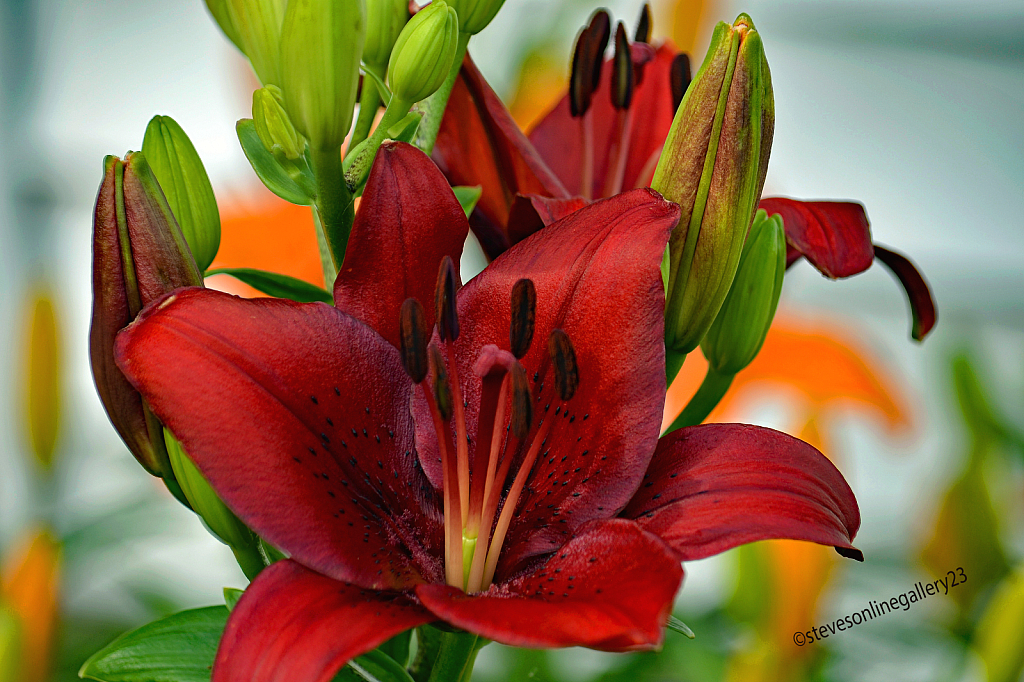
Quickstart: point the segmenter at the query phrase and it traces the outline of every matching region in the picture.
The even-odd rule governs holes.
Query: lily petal
[[[749,542],[777,538],[804,540],[835,546],[842,555],[864,560],[851,543],[861,523],[856,499],[842,475],[827,458],[803,441],[767,428],[738,424],[709,424],[679,430],[661,439],[644,483],[621,516],[636,520],[641,527],[662,537],[684,561],[700,559]]]
[[[452,257],[456,272],[469,227],[464,213],[443,175],[423,152],[408,144],[392,141],[381,146],[370,173],[348,244],[345,261],[334,284],[335,306],[365,322],[395,346],[399,346],[399,313],[402,303],[409,297],[417,298],[426,308],[428,327],[434,324],[433,306],[427,304],[433,299],[435,282],[439,265],[445,255]]]
[[[619,519],[590,523],[538,569],[479,595],[470,595],[446,585],[418,585],[416,592],[423,605],[438,617],[458,627],[510,646],[539,648],[581,646],[610,651],[656,648],[660,644],[675,594],[682,582],[682,568],[670,549],[654,535],[644,532],[634,523]]]
[[[791,249],[786,263],[790,265],[802,255],[825,276],[833,279],[852,276],[868,269],[874,257],[869,225],[863,205],[853,202],[800,201],[781,197],[773,197],[760,200],[759,208],[766,210],[769,215],[780,214],[783,219],[788,245]]]
[[[533,194],[531,195],[516,195],[510,208],[507,231],[510,244],[515,244],[546,226],[563,218],[590,203],[582,197],[565,198],[552,198]]]
[[[398,588],[439,576],[440,521],[433,492],[415,463],[413,427],[408,411],[410,384],[400,365],[398,351],[366,325],[325,304],[302,304],[276,299],[241,299],[211,290],[181,289],[144,310],[138,321],[118,336],[115,355],[122,370],[184,447],[225,503],[260,535],[307,566],[333,578],[373,588]]]
[[[472,227],[487,255],[493,259],[511,245],[505,230],[508,220],[509,207],[515,194],[538,194],[544,196],[566,198],[571,197],[556,175],[547,167],[530,142],[520,130],[511,115],[467,55],[449,100],[432,156],[453,185],[481,185],[482,194],[471,220]]]
[[[543,420],[554,420],[510,526],[497,573],[498,580],[530,557],[555,551],[587,520],[615,516],[639,485],[657,441],[665,390],[663,327],[664,294],[660,264],[668,237],[678,220],[679,208],[651,190],[641,188],[587,206],[515,245],[459,291],[458,316],[469,321],[456,345],[460,377],[473,377],[472,366],[483,347],[491,343],[509,349],[510,294],[519,278],[532,278],[536,288],[535,340],[522,361],[534,395],[533,426],[517,456],[521,459]],[[546,340],[555,328],[566,331],[574,347],[579,370],[579,387],[572,399],[565,404],[558,398]],[[427,473],[438,486],[441,480],[435,435],[423,399],[416,401],[417,444]],[[468,434],[476,434],[480,394],[480,380],[464,381]]]
[[[912,337],[919,342],[928,334],[935,325],[937,316],[934,302],[927,283],[921,274],[910,260],[901,254],[878,245],[874,246],[875,257],[880,261],[898,278],[906,293],[910,304],[913,318]]]
[[[291,560],[283,560],[265,569],[247,589],[229,617],[213,667],[212,682],[328,682],[346,662],[373,649],[394,635],[432,620],[431,614],[401,595],[362,589],[318,574]]]

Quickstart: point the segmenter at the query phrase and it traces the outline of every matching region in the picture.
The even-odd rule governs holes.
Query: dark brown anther
[[[415,298],[408,298],[402,305],[400,316],[400,348],[403,367],[415,384],[424,381],[428,368],[427,346],[429,341],[429,332],[423,307]]]
[[[571,70],[569,94],[570,112],[572,117],[582,117],[590,107],[592,90],[590,86],[591,82],[589,71],[589,62],[584,56],[586,46],[588,39],[589,29],[584,28],[577,40],[574,51]]]
[[[435,315],[440,339],[444,342],[457,340],[459,333],[459,325],[456,304],[456,294],[458,283],[457,277],[452,259],[446,255],[442,260],[439,270],[435,295]]]
[[[434,395],[439,413],[444,421],[448,421],[451,417],[453,402],[448,374],[443,357],[437,346],[432,344],[429,348],[431,370],[434,387]]]
[[[510,375],[512,395],[511,428],[513,435],[520,439],[525,438],[529,431],[532,423],[532,405],[530,389],[525,370],[521,364],[517,363],[512,368]]]
[[[556,389],[560,397],[564,402],[570,400],[578,389],[579,378],[575,352],[568,335],[562,329],[555,329],[551,334],[548,341],[548,350],[553,363],[555,378]]]
[[[634,84],[634,69],[630,46],[623,23],[619,22],[616,30],[615,49],[613,61],[611,88],[611,98],[613,107],[620,110],[628,109],[632,100]]]
[[[641,13],[635,33],[634,42],[650,43],[651,33],[651,12],[649,3],[645,3],[642,9]]]
[[[523,358],[529,350],[534,333],[535,325],[536,301],[536,292],[534,284],[531,279],[520,279],[514,284],[511,295],[510,348],[513,355],[518,359]]]
[[[679,53],[674,57],[670,70],[670,81],[673,99],[673,109],[677,110],[692,79],[690,61],[689,56],[684,53]]]
[[[598,10],[592,17],[588,27],[589,31],[588,45],[587,49],[591,67],[591,92],[596,91],[599,87],[605,52],[611,36],[611,29],[610,18],[606,10]]]

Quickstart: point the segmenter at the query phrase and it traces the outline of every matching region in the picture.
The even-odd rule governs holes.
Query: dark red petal
[[[440,568],[440,523],[433,492],[415,462],[412,422],[408,410],[411,383],[401,368],[398,351],[366,325],[325,304],[302,304],[276,299],[243,299],[210,290],[184,289],[144,310],[138,321],[117,337],[117,363],[181,443],[229,507],[255,531],[302,563],[329,576],[368,587],[397,588],[435,577]]]
[[[516,195],[511,206],[508,222],[508,237],[511,244],[515,244],[542,228],[576,211],[590,203],[581,197],[576,197],[567,199],[545,197],[538,195]]]
[[[554,421],[510,527],[497,574],[499,578],[530,557],[555,551],[587,520],[615,516],[637,488],[656,445],[665,391],[663,327],[664,294],[660,265],[669,233],[678,221],[679,208],[650,190],[640,189],[586,206],[512,247],[459,292],[459,317],[466,322],[457,345],[469,433],[476,434],[480,381],[472,378],[472,363],[487,343],[509,349],[510,294],[519,278],[533,279],[536,291],[535,335],[530,351],[521,359],[534,395],[532,438],[543,419]],[[572,340],[579,369],[579,389],[566,405],[558,399],[546,342],[554,329],[563,329]],[[436,438],[422,399],[416,401],[417,443],[429,476],[440,485]]]
[[[536,194],[555,197],[570,197],[556,176],[551,172],[467,55],[448,103],[433,153],[433,158],[453,185],[481,185],[482,193],[471,223],[489,257],[495,257],[509,246],[505,232],[510,204],[515,194]]]
[[[394,635],[432,620],[432,615],[402,595],[362,589],[318,574],[291,560],[284,560],[265,569],[247,589],[229,617],[213,667],[212,682],[328,682],[346,662],[373,649]]]
[[[670,74],[676,51],[673,45],[665,44],[657,49],[652,60],[647,46],[634,46],[633,59],[638,68],[642,68],[642,78],[638,78],[631,106],[634,120],[623,186],[624,189],[647,186],[650,182],[662,146],[671,126],[674,115]],[[581,194],[581,144],[580,121],[570,115],[568,94],[530,131],[529,138],[543,159],[572,195]],[[594,134],[594,181],[591,196],[603,197],[610,154],[616,135],[616,114],[612,105],[610,88],[612,63],[610,59],[605,64],[600,86],[593,96],[593,103],[588,115],[593,116]]]
[[[817,450],[803,441],[770,429],[742,424],[710,424],[678,430],[660,440],[644,484],[622,514],[664,539],[684,561],[711,556],[741,544],[772,538],[806,540],[853,550],[852,541],[861,523],[856,498],[840,472]]]
[[[915,340],[920,341],[929,333],[934,326],[937,315],[933,299],[927,283],[921,274],[910,260],[899,253],[880,246],[876,244],[874,248],[875,257],[880,261],[898,278],[905,290],[911,307],[913,319],[912,336]]]
[[[345,260],[334,286],[335,306],[367,323],[397,348],[399,341],[399,313],[403,302],[410,297],[418,299],[426,310],[428,328],[434,325],[433,296],[438,267],[445,254],[456,264],[456,272],[469,227],[464,212],[444,177],[431,160],[417,148],[401,142],[392,142],[381,145],[368,179],[348,244]]]
[[[458,627],[508,645],[535,648],[582,646],[611,651],[657,648],[682,578],[682,568],[670,549],[655,536],[641,531],[635,523],[619,519],[590,523],[537,570],[475,596],[445,585],[417,585],[416,592],[423,605],[438,617]]]
[[[874,257],[869,225],[863,205],[855,202],[830,202],[820,201],[808,202],[779,197],[772,197],[760,200],[759,208],[766,210],[769,215],[780,214],[783,219],[788,245],[806,257],[811,264],[826,276],[833,279],[852,276],[869,269]],[[786,260],[791,264],[795,258]]]

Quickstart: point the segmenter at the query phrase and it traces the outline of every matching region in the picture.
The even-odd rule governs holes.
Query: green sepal
[[[213,261],[219,248],[221,226],[218,208],[212,185],[197,151],[185,132],[170,116],[153,116],[147,127],[142,145],[142,151],[159,183],[176,220],[200,270],[207,268]]]
[[[482,195],[482,187],[478,185],[476,186],[455,186],[451,188],[462,208],[468,219]]]
[[[245,283],[263,293],[279,298],[286,298],[294,301],[307,303],[319,301],[332,304],[333,300],[332,294],[322,288],[299,279],[285,275],[251,268],[216,268],[206,272],[207,277],[219,274],[227,274]]]
[[[225,606],[214,606],[180,612],[148,624],[123,635],[90,657],[79,670],[79,677],[107,682],[210,682],[210,673],[229,613]]]
[[[244,594],[244,590],[230,587],[224,587],[223,592],[226,607],[229,611],[233,611],[240,598]]]
[[[282,153],[280,159],[268,151],[259,137],[252,119],[240,119],[236,125],[236,132],[243,150],[255,173],[267,188],[279,197],[296,205],[312,205],[316,195],[316,186],[314,177],[305,159],[282,163],[285,158]]]

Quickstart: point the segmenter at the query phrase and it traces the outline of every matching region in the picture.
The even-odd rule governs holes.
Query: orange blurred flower
[[[20,620],[23,646],[21,661],[21,681],[26,682],[41,682],[48,679],[54,646],[58,605],[60,560],[61,550],[58,542],[45,528],[35,530],[27,534],[16,548],[7,558],[0,573],[0,597]]]

